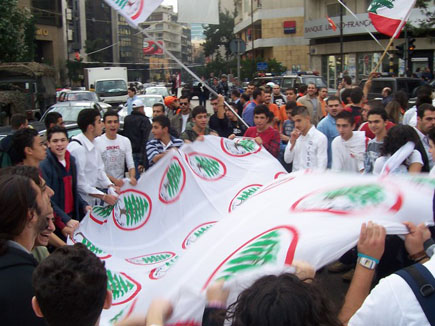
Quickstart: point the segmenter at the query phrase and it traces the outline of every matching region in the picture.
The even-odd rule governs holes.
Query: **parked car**
[[[113,107],[109,104],[103,102],[95,92],[89,91],[82,91],[84,90],[74,91],[65,90],[61,92],[60,93],[58,97],[58,102],[77,101],[88,101],[97,102],[104,111],[106,111],[112,108]]]
[[[335,89],[329,88],[327,86],[327,84],[325,80],[322,76],[314,75],[286,75],[282,77],[281,89],[282,88],[284,92],[287,89],[292,87],[298,89],[301,84],[303,84],[307,85],[311,83],[314,83],[318,89],[321,88],[325,87],[329,89],[328,90],[328,94],[333,96],[336,92],[336,90]]]
[[[155,86],[153,87],[149,87],[145,89],[145,94],[148,95],[160,95],[164,98],[169,95],[168,89],[165,87],[159,86]]]
[[[392,91],[394,93],[400,90],[404,91],[408,94],[409,100],[409,107],[411,107],[415,104],[416,98],[416,91],[419,86],[425,85],[424,81],[418,78],[400,77],[381,77],[373,79],[371,87],[368,94],[368,99],[382,99],[382,91],[385,87],[389,87]],[[360,83],[360,87],[363,88],[367,80],[368,79],[363,79]]]
[[[40,120],[42,122],[44,122],[45,118],[49,112],[57,112],[61,114],[65,123],[70,122],[76,123],[79,112],[84,109],[95,108],[99,110],[102,116],[104,112],[99,103],[90,101],[78,101],[76,102],[59,102],[51,106],[44,114]]]
[[[45,139],[45,136],[47,131],[45,127],[45,125],[43,121],[34,121],[29,124],[31,128],[32,128],[38,131],[39,135]],[[78,135],[81,131],[76,123],[69,122],[64,124],[64,126],[67,130],[68,134],[68,138]],[[0,127],[0,140],[9,135],[12,134],[12,130],[11,126],[3,126],[5,127]]]
[[[254,81],[252,81],[255,86],[255,87],[259,87],[265,85],[270,82],[280,85],[282,84],[282,76],[265,76],[263,77],[257,77],[252,80]]]

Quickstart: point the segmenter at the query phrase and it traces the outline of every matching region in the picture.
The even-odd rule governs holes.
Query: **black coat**
[[[129,139],[131,143],[132,147],[132,152],[135,154],[141,154],[141,158],[145,157],[146,150],[145,149],[148,138],[152,127],[150,122],[148,118],[143,114],[137,111],[134,111],[124,119],[124,126],[123,135]],[[139,164],[143,165],[143,161]]]
[[[37,317],[33,311],[31,304],[31,300],[34,295],[32,284],[32,274],[37,265],[37,261],[29,254],[18,248],[8,247],[6,253],[0,257],[0,323],[3,325],[26,326],[46,326],[44,319]]]

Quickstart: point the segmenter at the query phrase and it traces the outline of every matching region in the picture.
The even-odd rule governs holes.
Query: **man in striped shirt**
[[[169,119],[165,116],[158,116],[153,118],[152,129],[151,131],[154,137],[155,138],[147,142],[146,149],[147,155],[150,167],[159,161],[170,149],[175,147],[178,148],[184,144],[182,140],[174,137],[170,135],[169,131],[170,127],[170,123]]]

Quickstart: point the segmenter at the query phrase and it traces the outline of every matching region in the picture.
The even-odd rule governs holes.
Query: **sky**
[[[177,11],[177,0],[164,0],[162,4],[165,5],[172,5],[174,7],[174,11]]]

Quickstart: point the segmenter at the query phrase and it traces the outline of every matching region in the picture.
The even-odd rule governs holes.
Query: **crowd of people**
[[[129,112],[121,132],[118,112],[109,109],[102,118],[98,109],[83,109],[78,116],[77,123],[82,133],[69,139],[61,114],[53,112],[47,115],[45,138],[29,126],[25,116],[16,113],[11,120],[13,134],[1,140],[0,200],[0,288],[1,320],[8,325],[97,325],[101,310],[111,306],[111,294],[107,290],[107,278],[103,264],[82,245],[66,246],[67,237],[71,237],[88,211],[97,205],[115,205],[126,182],[134,186],[143,172],[152,169],[168,152],[185,144],[203,140],[206,134],[233,139],[237,137],[250,137],[281,162],[287,171],[314,169],[371,174],[396,173],[435,173],[435,110],[430,86],[420,86],[415,105],[409,109],[407,94],[401,91],[394,94],[385,92],[383,101],[367,100],[372,75],[363,88],[355,87],[346,76],[336,95],[328,95],[328,90],[312,84],[286,89],[283,95],[279,85],[271,83],[259,88],[250,83],[242,95],[239,90],[225,88],[225,75],[215,86],[218,95],[212,94],[210,98],[213,113],[210,118],[204,105],[191,108],[190,96],[169,96],[153,106],[152,123],[145,113],[144,103],[137,98],[127,103]],[[419,299],[401,277],[384,273],[385,278],[369,294],[377,267],[388,245],[384,228],[371,222],[362,226],[358,246],[335,264],[353,267],[353,278],[340,314],[335,314],[325,294],[315,282],[313,269],[302,262],[294,262],[294,274],[263,277],[241,293],[237,301],[227,309],[228,291],[222,283],[213,284],[208,291],[203,325],[223,325],[226,318],[234,325],[427,325],[432,323]],[[396,252],[406,253],[409,259],[399,267],[424,263],[431,275],[435,274],[433,236],[426,226],[406,223],[409,233]],[[156,300],[151,305],[146,319],[126,321],[124,325],[162,325],[173,309],[168,301]],[[224,104],[226,94],[231,98],[229,107]],[[50,255],[47,245],[56,249]],[[405,306],[399,296],[406,296]]]

